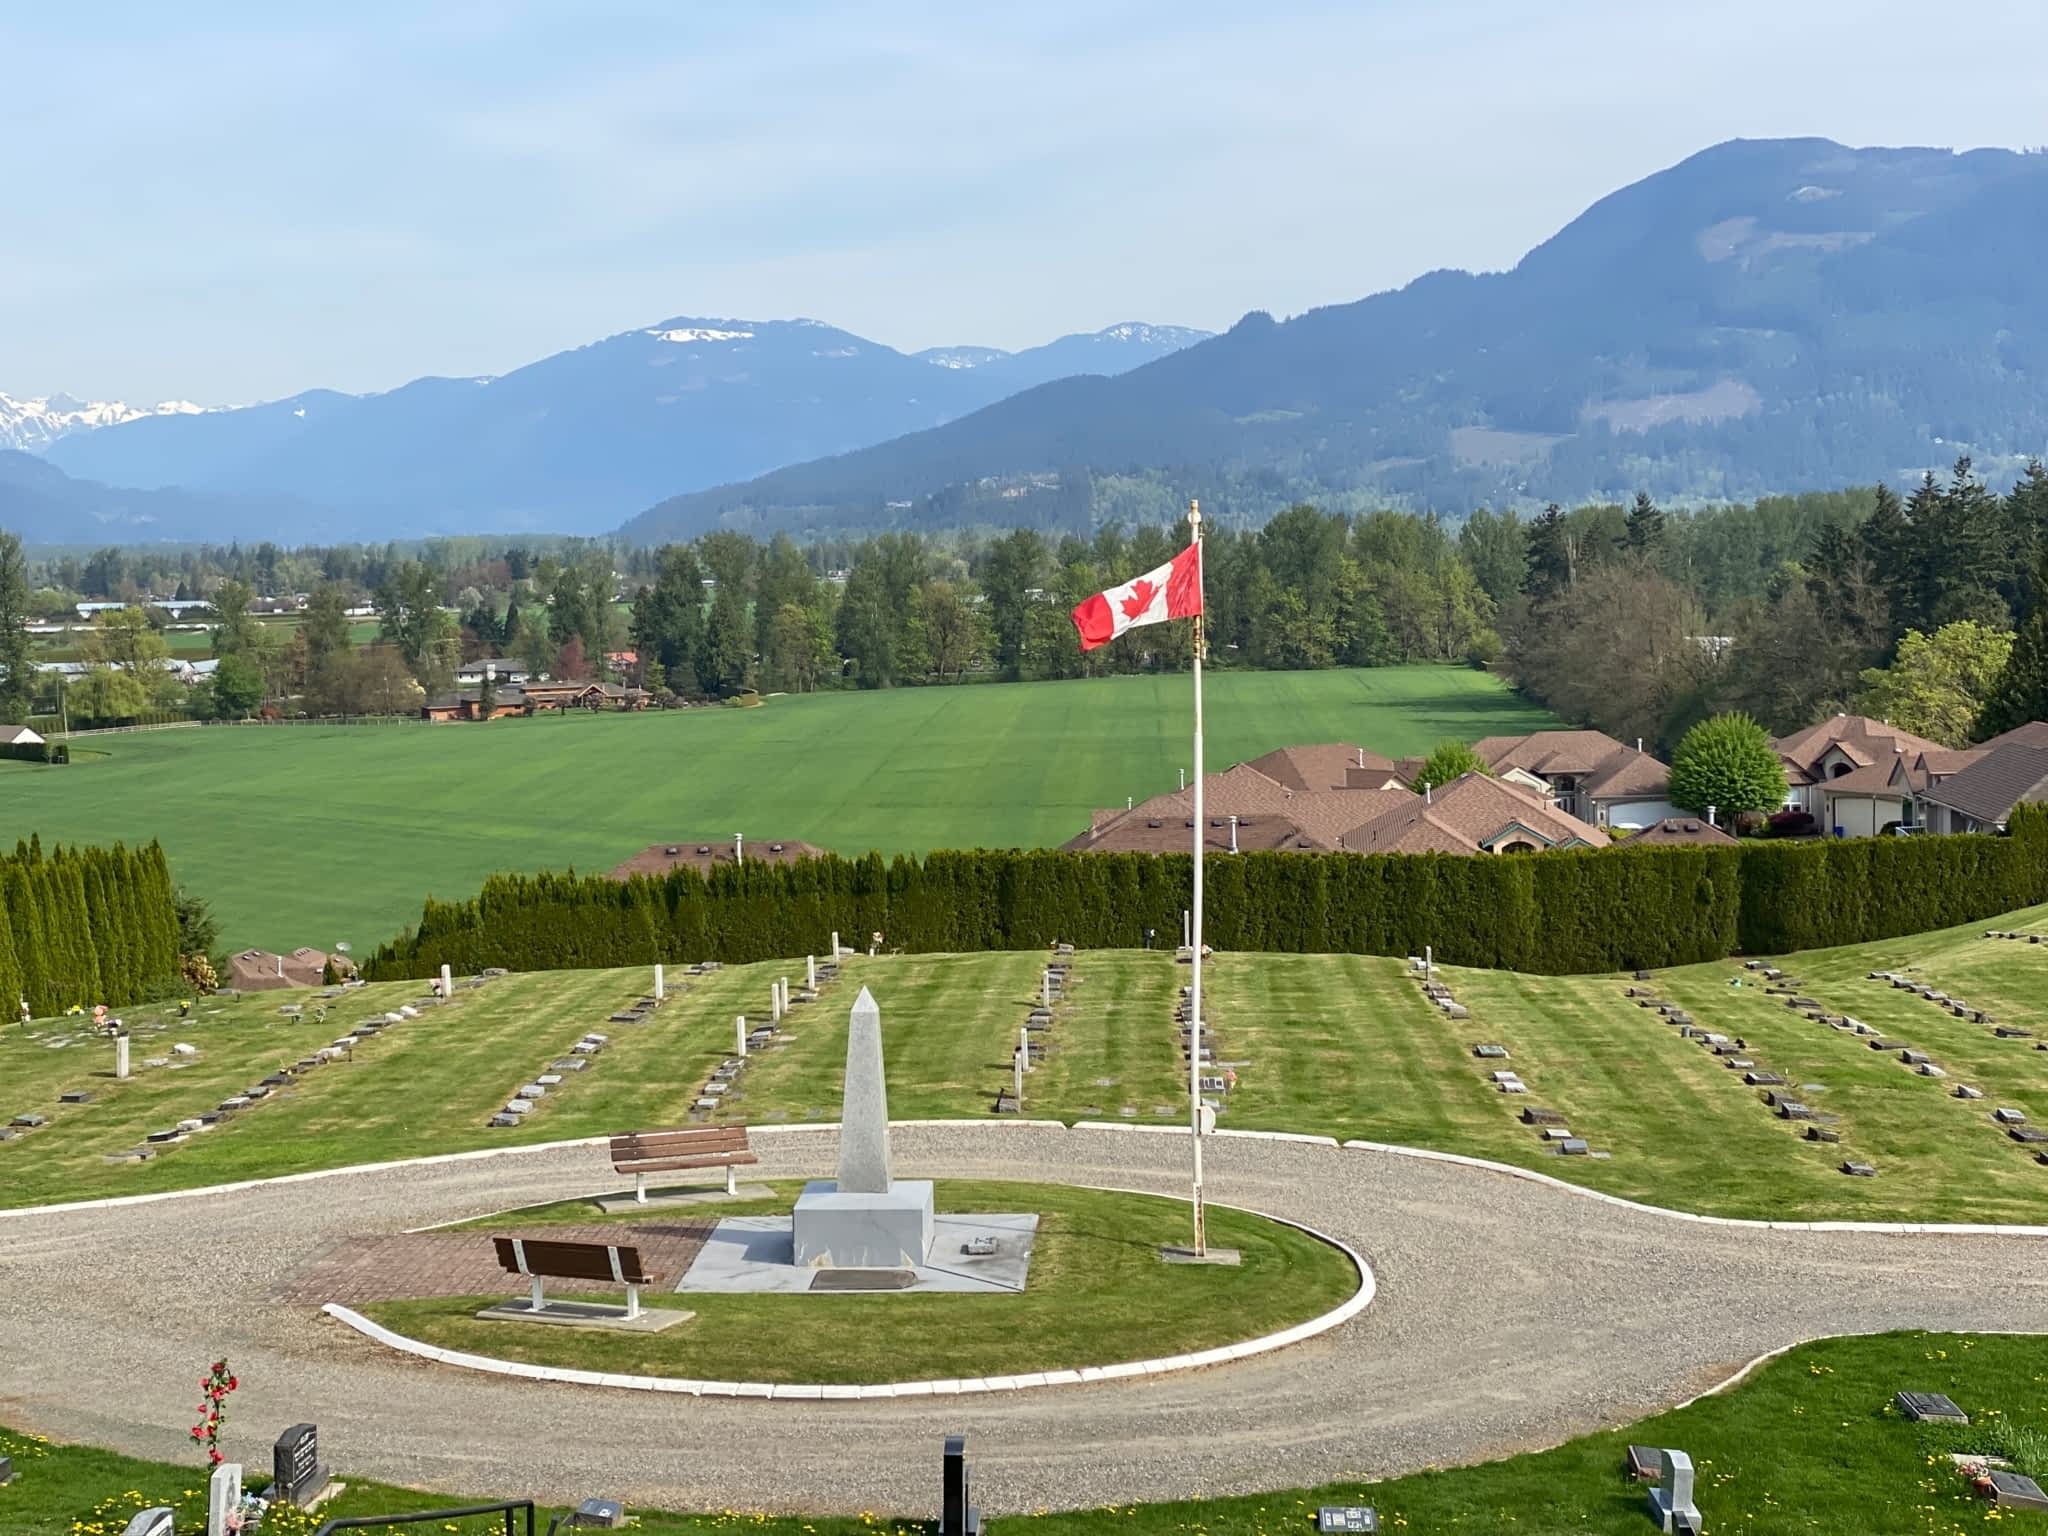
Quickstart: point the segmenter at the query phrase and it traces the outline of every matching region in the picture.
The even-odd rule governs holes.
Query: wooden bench
[[[636,1201],[646,1202],[646,1180],[649,1173],[724,1167],[726,1174],[726,1194],[737,1194],[736,1167],[757,1164],[759,1159],[749,1148],[745,1126],[705,1126],[678,1130],[625,1133],[610,1137],[610,1153],[615,1172],[634,1175]]]
[[[636,1247],[593,1243],[500,1237],[493,1239],[498,1260],[505,1272],[521,1275],[531,1280],[531,1308],[537,1313],[545,1308],[543,1284],[545,1278],[599,1282],[626,1286],[628,1294],[626,1319],[639,1318],[639,1286],[655,1283],[642,1264]]]

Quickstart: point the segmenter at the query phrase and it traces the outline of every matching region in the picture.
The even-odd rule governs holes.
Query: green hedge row
[[[54,742],[45,741],[34,743],[25,742],[0,744],[0,759],[24,761],[46,764],[66,764],[70,761],[68,744],[62,741]]]
[[[38,1016],[53,1015],[74,1006],[121,1005],[158,993],[178,976],[178,931],[169,872],[160,847],[59,849],[48,855],[33,841],[0,858],[0,1007],[8,1018],[15,1017],[20,999]]]
[[[1207,860],[1207,941],[1221,950],[1417,954],[1428,944],[1447,963],[1555,974],[1686,964],[1741,953],[1778,953],[1942,928],[2048,900],[2048,812],[2027,806],[2015,816],[2013,835],[1616,849],[1523,856],[1247,854]],[[735,963],[819,951],[833,929],[858,946],[879,929],[888,947],[923,952],[1036,949],[1060,938],[1089,947],[1137,947],[1150,927],[1163,947],[1177,941],[1190,883],[1189,857],[989,850],[894,858],[822,859],[618,881],[564,874],[494,876],[470,902],[427,902],[419,926],[379,949],[365,966],[372,979],[427,976],[444,962],[460,970],[581,968],[717,957]]]

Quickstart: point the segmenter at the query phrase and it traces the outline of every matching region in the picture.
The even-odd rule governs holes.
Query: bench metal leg
[[[640,1314],[638,1286],[628,1286],[628,1297],[626,1315],[627,1320],[637,1319]]]
[[[726,1193],[730,1196],[735,1196],[737,1192],[736,1166],[728,1165],[726,1169]]]
[[[530,1281],[531,1309],[536,1312],[544,1309],[545,1304],[543,1290],[543,1279],[538,1276],[531,1276]]]
[[[646,1173],[637,1173],[635,1177],[635,1197],[637,1202],[645,1204],[647,1199],[646,1188]]]

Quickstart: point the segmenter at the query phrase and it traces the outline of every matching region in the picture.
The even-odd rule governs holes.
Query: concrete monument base
[[[823,1266],[880,1269],[918,1268],[924,1264],[932,1244],[934,1219],[933,1183],[927,1180],[891,1180],[885,1191],[842,1191],[836,1181],[820,1180],[808,1182],[793,1211],[794,1262],[800,1267]]]

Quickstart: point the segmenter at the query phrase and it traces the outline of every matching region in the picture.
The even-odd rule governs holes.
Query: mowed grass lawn
[[[1086,827],[1090,810],[1173,789],[1189,759],[1189,679],[1179,675],[778,697],[755,709],[704,709],[632,716],[558,715],[479,726],[214,728],[96,737],[78,743],[105,753],[60,769],[0,762],[0,845],[38,832],[45,843],[162,842],[178,879],[211,900],[229,948],[376,943],[417,919],[424,896],[465,897],[492,871],[568,867],[601,872],[653,842],[677,839],[800,839],[847,854],[1060,844]],[[1438,740],[1534,730],[1556,723],[1485,674],[1448,666],[1289,673],[1216,672],[1206,685],[1211,768],[1293,743],[1353,741],[1394,756],[1424,753]]]
[[[371,1303],[361,1310],[402,1333],[446,1347],[511,1359],[619,1374],[787,1382],[864,1383],[1023,1374],[1170,1356],[1256,1338],[1317,1316],[1351,1296],[1360,1282],[1356,1267],[1339,1250],[1301,1231],[1246,1212],[1217,1208],[1210,1217],[1209,1241],[1240,1252],[1239,1265],[1168,1265],[1159,1260],[1160,1245],[1187,1242],[1187,1205],[1155,1197],[1024,1183],[940,1180],[934,1194],[940,1213],[1030,1211],[1039,1215],[1027,1285],[1022,1294],[933,1294],[814,1297],[804,1295],[670,1294],[656,1287],[642,1298],[651,1307],[693,1311],[692,1321],[657,1334],[602,1333],[477,1319],[478,1309],[504,1302],[505,1294]],[[568,1202],[534,1212],[507,1213],[468,1225],[496,1234],[531,1235],[555,1221],[605,1221],[588,1202]],[[721,1205],[702,1215],[787,1214],[803,1184],[783,1181],[772,1199]],[[618,1292],[585,1291],[570,1282],[559,1294],[617,1305]],[[620,1226],[649,1219],[628,1214],[611,1219]]]
[[[2038,1338],[1897,1333],[1819,1341],[1797,1347],[1729,1391],[1619,1429],[1583,1436],[1545,1452],[1369,1483],[1345,1483],[1221,1499],[1037,1514],[1027,1518],[1032,1536],[1268,1536],[1312,1530],[1318,1504],[1372,1504],[1389,1533],[1516,1531],[1527,1536],[1636,1536],[1648,1530],[1643,1487],[1627,1481],[1621,1468],[1629,1443],[1685,1449],[1696,1463],[1696,1499],[1708,1530],[1785,1536],[1948,1533],[1989,1528],[2035,1535],[2048,1530],[2048,1514],[1991,1511],[1946,1459],[1950,1452],[2005,1454],[2021,1472],[2048,1481],[2048,1398],[2043,1391]],[[206,1480],[190,1467],[140,1461],[85,1447],[55,1446],[0,1429],[0,1453],[13,1455],[18,1478],[0,1493],[0,1514],[12,1536],[71,1536],[80,1529],[118,1530],[130,1514],[158,1501],[177,1507],[181,1528],[204,1526]],[[914,1536],[932,1527],[885,1510],[878,1516],[671,1514],[635,1508],[636,1527],[650,1536],[708,1536],[742,1523],[762,1536]],[[371,1482],[339,1465],[348,1488],[319,1517],[364,1515],[474,1502],[458,1492],[409,1493]],[[1974,1419],[1970,1427],[1909,1423],[1890,1404],[1901,1389],[1944,1392]],[[502,1532],[502,1522],[474,1519],[440,1527],[463,1536]],[[251,1466],[249,1487],[263,1483],[263,1469]]]
[[[1775,1072],[1842,1137],[1835,1145],[1809,1142],[1732,1069],[1625,996],[1622,976],[1551,977],[1439,968],[1473,1016],[1453,1023],[1428,1003],[1400,960],[1359,956],[1217,955],[1206,973],[1218,1067],[1237,1073],[1220,1115],[1223,1127],[1300,1131],[1486,1156],[1664,1207],[1750,1218],[2048,1222],[2048,1170],[1989,1117],[2007,1106],[2048,1127],[2048,978],[2048,947],[1986,940],[1975,927],[1796,957],[1786,967],[1831,1012],[1852,1014],[1932,1057],[1949,1075],[1931,1079],[1768,996],[1734,960],[1662,972],[1652,984],[1706,1028],[1742,1040],[1757,1069]],[[420,984],[384,984],[330,1004],[329,1028],[284,1021],[279,993],[222,1005],[168,1035],[202,1047],[193,1064],[113,1084],[107,1043],[81,1040],[57,1050],[13,1027],[0,1032],[0,1114],[45,1113],[51,1124],[0,1147],[0,1201],[27,1203],[172,1187],[401,1156],[682,1123],[703,1079],[732,1049],[734,1015],[762,1016],[771,977],[803,975],[802,957],[726,970],[698,980],[645,1025],[603,1022],[649,983],[645,970],[504,977],[358,1049],[355,1062],[319,1068],[285,1094],[140,1166],[108,1166],[103,1157],[202,1110],[363,1017],[419,995]],[[863,983],[881,1003],[891,1114],[899,1120],[991,1115],[1038,984],[1039,954],[854,957],[818,1004],[793,1010],[781,1046],[757,1053],[718,1117],[756,1124],[837,1120],[850,1004]],[[1187,1081],[1171,1010],[1188,970],[1163,952],[1082,951],[1041,1065],[1024,1080],[1027,1117],[1181,1124]],[[612,1035],[612,1047],[514,1129],[486,1129],[491,1110],[591,1027]],[[2005,1039],[1866,978],[1865,971],[1911,966],[2034,1035]],[[1558,1111],[1599,1156],[1563,1158],[1518,1116],[1530,1104]],[[1505,1064],[1530,1086],[1526,1096],[1498,1093],[1488,1074]],[[2047,907],[1994,923],[2048,930]],[[1507,1046],[1506,1064],[1471,1054],[1481,1042]],[[57,1105],[67,1087],[92,1090],[93,1104]],[[1844,1176],[1846,1158],[1875,1165],[1875,1178]],[[1985,1098],[1954,1097],[1965,1082]]]

